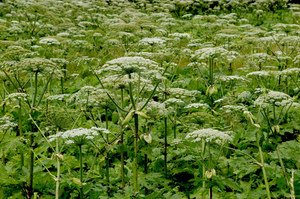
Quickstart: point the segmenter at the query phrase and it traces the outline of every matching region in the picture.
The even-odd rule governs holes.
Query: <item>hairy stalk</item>
[[[138,134],[138,126],[139,128],[138,121],[138,115],[136,114],[134,114],[135,131],[134,132],[134,150],[133,167],[133,174],[134,180],[133,180],[135,196],[138,194],[138,169],[137,158],[137,154],[138,148],[137,150]],[[136,109],[136,107],[135,102],[133,98],[133,93],[132,84],[133,83],[129,82],[129,90],[130,98],[132,105],[134,109],[135,111]],[[129,75],[129,79],[131,79],[131,75],[129,72],[128,77]]]
[[[22,103],[20,99],[19,98],[19,102],[18,117],[18,122],[19,136],[22,137],[23,137],[22,124]],[[24,155],[22,150],[20,153],[20,154],[21,163],[20,161],[21,170],[24,165]]]
[[[83,170],[82,155],[82,145],[79,145],[79,153],[80,169],[80,183],[81,181],[80,190],[80,199],[83,199]]]
[[[263,156],[262,150],[260,144],[259,146],[258,134],[256,134],[257,144],[259,151],[261,161],[261,165],[263,173],[264,181],[266,189],[267,194],[267,198],[270,199],[271,199],[271,195],[270,193],[268,181],[265,169],[264,161]]]
[[[60,169],[61,171],[60,166],[61,166],[60,163],[60,157],[58,156],[59,152],[59,148],[58,143],[59,141],[57,137],[56,142],[56,152],[57,166],[57,170],[56,185],[56,191],[55,198],[58,199],[59,199],[59,195],[60,179]]]
[[[164,127],[165,125],[164,132],[164,142],[165,140],[164,147],[164,161],[165,165],[164,166],[165,174],[167,177],[167,127],[168,129],[167,124],[167,117],[165,117],[164,120]]]
[[[125,184],[124,167],[125,163],[124,165],[124,133],[122,124],[120,124],[120,136],[121,158],[121,170],[122,186],[122,192],[124,195],[125,191],[124,193]],[[121,105],[123,109],[124,106],[124,89],[125,88],[121,87]],[[120,112],[119,113],[120,115]]]
[[[38,71],[35,72],[35,77],[34,82],[35,80],[34,84],[35,88],[34,89],[34,95],[33,99],[32,106],[35,107],[35,105],[37,94],[37,89],[38,85],[37,87],[38,77]]]
[[[210,142],[208,142],[208,148],[209,162],[209,170],[212,171],[212,157],[210,147]],[[210,185],[209,190],[209,198],[212,199],[213,197],[213,189],[212,185]],[[209,180],[211,183],[212,179],[212,178],[210,178]]]
[[[138,192],[138,170],[137,157],[138,145],[137,147],[138,137],[138,116],[136,113],[134,116],[135,129],[134,136],[134,155],[133,168],[134,184],[134,190],[136,196]]]
[[[110,195],[110,184],[109,169],[109,152],[108,148],[106,150],[106,177],[107,189],[107,193],[109,197]],[[108,107],[105,107],[105,117],[106,129],[108,129]],[[106,139],[107,147],[108,147],[109,143],[109,137],[107,133],[106,135]]]
[[[148,166],[147,168],[148,164],[148,158],[147,153],[145,153],[144,158],[144,171],[146,175],[148,171]],[[147,125],[146,127],[147,122],[146,120],[143,131],[145,133],[147,133]],[[147,147],[148,143],[146,141],[145,143],[145,147]]]
[[[122,189],[124,195],[125,182],[124,171],[124,144],[123,146],[124,139],[124,135],[123,128],[121,125],[121,131],[120,135],[121,133],[120,137],[122,138],[120,138],[121,150],[121,171],[122,185]]]
[[[278,146],[277,144],[276,151],[279,161],[284,177],[288,187],[289,187],[289,188],[291,195],[293,195],[292,193],[293,191],[290,183],[288,177],[283,161],[281,157],[280,152]]]
[[[30,154],[30,158],[29,173],[29,198],[31,198],[33,194],[33,172],[34,160],[33,145],[33,134],[31,131],[30,140],[30,147],[31,149]]]
[[[202,182],[202,187],[205,191],[206,184],[205,186],[205,171],[206,173],[205,167],[205,163],[203,159],[202,166],[202,175],[203,175],[202,179],[203,177]],[[202,158],[204,158],[205,152],[205,142],[203,139],[202,144]],[[202,199],[205,199],[205,193],[202,194]]]

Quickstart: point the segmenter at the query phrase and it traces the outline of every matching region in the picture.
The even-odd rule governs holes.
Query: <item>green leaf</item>
[[[131,110],[127,115],[122,123],[122,125],[124,125],[130,122],[130,121],[134,115],[134,110]]]
[[[149,144],[152,142],[152,136],[149,134],[144,134],[143,137],[145,141]]]
[[[135,111],[135,114],[139,115],[144,118],[149,119],[150,119],[150,117],[141,111]]]

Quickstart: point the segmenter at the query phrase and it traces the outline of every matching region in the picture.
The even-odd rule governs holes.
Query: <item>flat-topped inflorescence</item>
[[[14,119],[10,117],[1,117],[0,120],[0,130],[3,131],[10,130],[15,127],[17,126],[17,124],[11,121]]]
[[[85,144],[87,140],[91,140],[98,136],[98,131],[104,131],[101,129],[92,129],[82,128],[78,128],[76,129],[68,130],[64,132],[59,132],[54,135],[49,136],[49,142],[55,141],[58,138],[64,139],[66,144],[72,144],[81,145]],[[106,131],[105,132],[106,134]]]
[[[190,141],[194,142],[198,142],[201,141],[210,142],[210,143],[214,142],[218,144],[229,142],[231,142],[233,138],[231,137],[233,136],[229,135],[233,133],[230,131],[225,131],[225,132],[210,128],[206,128],[208,129],[203,129],[197,130],[187,134],[186,139],[193,139]]]
[[[122,75],[136,73],[142,75],[149,70],[157,70],[157,72],[162,71],[163,71],[163,68],[157,66],[159,65],[154,61],[141,57],[120,57],[107,62],[105,62],[107,63],[100,68],[102,69],[97,70],[96,73],[102,75],[110,75],[117,74]]]
[[[267,93],[264,93],[259,96],[254,102],[254,105],[258,107],[261,107],[266,108],[274,105],[279,106],[286,106],[290,104],[294,101],[292,97],[285,93],[276,91],[267,91]]]

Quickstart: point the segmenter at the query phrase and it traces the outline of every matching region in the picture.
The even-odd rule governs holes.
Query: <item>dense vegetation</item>
[[[299,22],[300,4],[290,4],[285,0],[230,1],[154,0],[33,0],[3,0],[0,5],[0,198],[8,199],[37,198],[163,198],[167,199],[200,198],[257,199],[262,198],[300,198],[300,104],[299,100],[300,86]]]

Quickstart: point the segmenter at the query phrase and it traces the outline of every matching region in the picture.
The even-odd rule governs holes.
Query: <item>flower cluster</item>
[[[100,69],[95,72],[98,74],[102,74],[100,75],[109,74],[128,74],[137,73],[141,74],[149,69],[156,70],[158,72],[163,70],[163,68],[158,67],[157,63],[151,60],[143,58],[144,57],[123,57],[115,59],[114,59],[110,61],[106,62],[106,64]]]
[[[17,124],[13,122],[11,122],[12,118],[10,117],[1,117],[0,120],[0,129],[3,131],[11,130],[13,128],[17,126]]]
[[[7,96],[6,97],[4,100],[5,103],[19,104],[20,101],[27,101],[27,99],[28,95],[25,93],[14,93],[10,94]]]
[[[76,128],[78,129],[76,129],[68,130],[64,132],[58,132],[54,135],[49,136],[49,142],[55,141],[58,138],[64,139],[66,144],[70,144],[83,145],[87,140],[91,140],[98,136],[98,132],[97,131],[98,129]]]
[[[60,43],[57,39],[51,38],[44,38],[40,40],[39,43],[42,44],[50,46],[55,45],[60,45]]]
[[[226,131],[224,132],[210,128],[205,129],[197,130],[187,134],[186,139],[193,139],[192,142],[197,142],[201,141],[210,142],[210,143],[214,142],[218,144],[226,143],[227,142],[231,142],[233,138],[231,135],[233,133],[230,131]]]
[[[144,46],[151,45],[161,45],[165,43],[165,40],[161,38],[157,37],[152,37],[154,38],[144,38],[141,40],[139,42],[140,45],[146,45]]]
[[[34,57],[36,58],[28,58],[22,59],[18,65],[21,67],[23,67],[24,70],[32,72],[33,72],[52,73],[56,67],[56,64],[53,62],[47,59],[38,57]]]
[[[187,105],[184,107],[184,108],[188,110],[199,109],[208,109],[209,107],[209,105],[205,103],[192,103]]]
[[[226,106],[222,106],[220,110],[225,111],[225,113],[230,113],[243,112],[248,109],[244,106],[240,105],[224,105]]]
[[[276,105],[277,106],[286,106],[292,103],[293,101],[293,99],[288,95],[282,92],[274,91],[270,91],[266,93],[264,93],[257,98],[254,102],[254,105],[258,107],[261,107],[266,108],[270,106]]]

